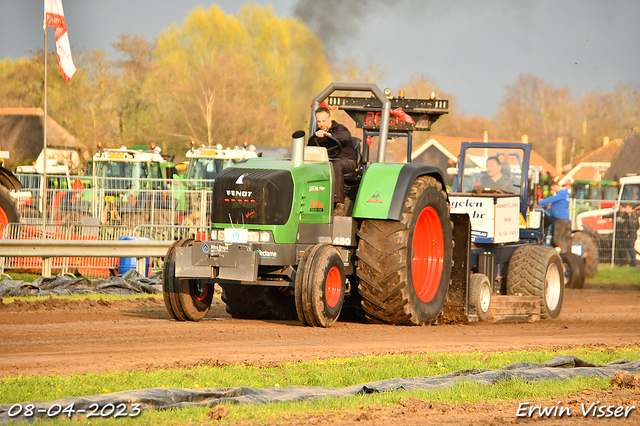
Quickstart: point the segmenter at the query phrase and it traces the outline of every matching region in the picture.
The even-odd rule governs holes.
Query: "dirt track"
[[[186,366],[201,364],[229,364],[247,362],[260,365],[320,358],[359,356],[369,354],[438,351],[497,351],[542,348],[554,349],[571,347],[640,345],[640,291],[587,289],[583,290],[567,290],[560,319],[531,323],[509,324],[482,323],[407,327],[340,322],[330,329],[302,327],[296,322],[272,322],[231,319],[219,299],[214,299],[214,306],[205,320],[195,323],[170,321],[162,300],[148,298],[136,301],[102,302],[52,300],[41,302],[21,302],[0,306],[0,376],[13,375],[71,374],[76,373]]]

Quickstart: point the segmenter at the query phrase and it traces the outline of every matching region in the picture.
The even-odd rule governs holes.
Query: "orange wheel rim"
[[[417,220],[413,235],[411,264],[413,285],[418,298],[425,303],[430,302],[435,296],[438,290],[441,280],[444,262],[444,243],[441,220],[434,208],[429,206],[422,210]]]
[[[197,300],[202,301],[207,297],[209,290],[210,285],[203,285],[201,286],[197,284],[196,284],[192,287],[194,287],[194,296],[195,296]]]
[[[340,272],[337,267],[332,267],[327,276],[325,284],[325,297],[327,305],[331,308],[334,308],[339,302],[342,290],[342,281]]]

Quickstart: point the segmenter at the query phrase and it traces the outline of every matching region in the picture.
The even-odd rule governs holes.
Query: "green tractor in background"
[[[609,208],[613,206],[618,197],[619,187],[617,181],[591,180],[578,180],[571,183],[571,196],[574,202],[574,210],[572,213],[572,219],[582,212],[600,209]]]
[[[130,150],[124,146],[106,150],[99,141],[98,150],[91,161],[92,173],[92,185],[97,195],[96,200],[99,204],[93,206],[93,215],[100,218],[100,223],[113,224],[123,224],[132,226],[150,224],[171,224],[177,222],[177,200],[173,199],[170,189],[170,184],[174,166],[173,162],[160,154],[160,148],[153,143],[149,146],[133,146]]]
[[[166,308],[173,319],[198,321],[206,315],[211,305],[215,284],[220,285],[227,310],[234,318],[299,319],[304,325],[330,327],[346,305],[372,322],[393,324],[422,325],[433,323],[443,309],[452,273],[453,239],[447,192],[442,172],[437,166],[421,163],[385,163],[387,137],[390,130],[409,136],[413,130],[429,130],[432,123],[448,111],[448,100],[390,98],[374,84],[332,83],[312,101],[310,132],[315,130],[315,110],[325,101],[349,114],[365,135],[379,135],[377,162],[369,162],[368,143],[360,149],[360,139],[352,138],[360,157],[357,171],[345,177],[346,217],[333,216],[333,170],[328,153],[337,154],[342,147],[336,140],[327,147],[305,147],[306,137],[304,130],[293,133],[291,159],[253,158],[226,168],[217,175],[212,191],[210,241],[183,239],[173,244],[167,252],[163,274],[163,291]],[[331,96],[335,91],[368,92],[372,97]],[[459,262],[462,284],[466,286],[469,263]],[[468,255],[468,230],[461,233],[460,249]],[[466,298],[464,287],[458,300]]]
[[[187,151],[185,155],[188,160],[184,176],[174,176],[174,190],[178,194],[178,210],[186,212],[182,220],[183,225],[191,226],[208,227],[210,218],[206,207],[210,191],[213,186],[216,177],[224,168],[250,158],[257,158],[259,155],[253,145],[249,145],[246,140],[241,146],[223,148],[221,144],[213,146],[202,145],[197,148],[196,141],[193,137],[191,141],[191,149]]]

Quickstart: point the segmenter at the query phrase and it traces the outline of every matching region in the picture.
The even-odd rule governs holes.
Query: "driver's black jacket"
[[[331,136],[340,142],[342,146],[342,150],[338,157],[338,158],[342,158],[346,157],[354,160],[354,163],[357,159],[357,155],[351,141],[351,135],[348,129],[343,125],[338,123],[333,119],[331,126],[328,130]],[[318,146],[328,146],[328,142],[323,138],[319,138],[314,134],[309,138],[309,142],[315,140]],[[317,128],[316,131],[321,129]]]

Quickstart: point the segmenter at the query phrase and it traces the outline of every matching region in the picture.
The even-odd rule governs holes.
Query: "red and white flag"
[[[45,26],[50,26],[54,27],[57,52],[58,56],[60,72],[64,79],[69,83],[76,69],[73,63],[64,14],[61,0],[44,0],[45,10]]]

